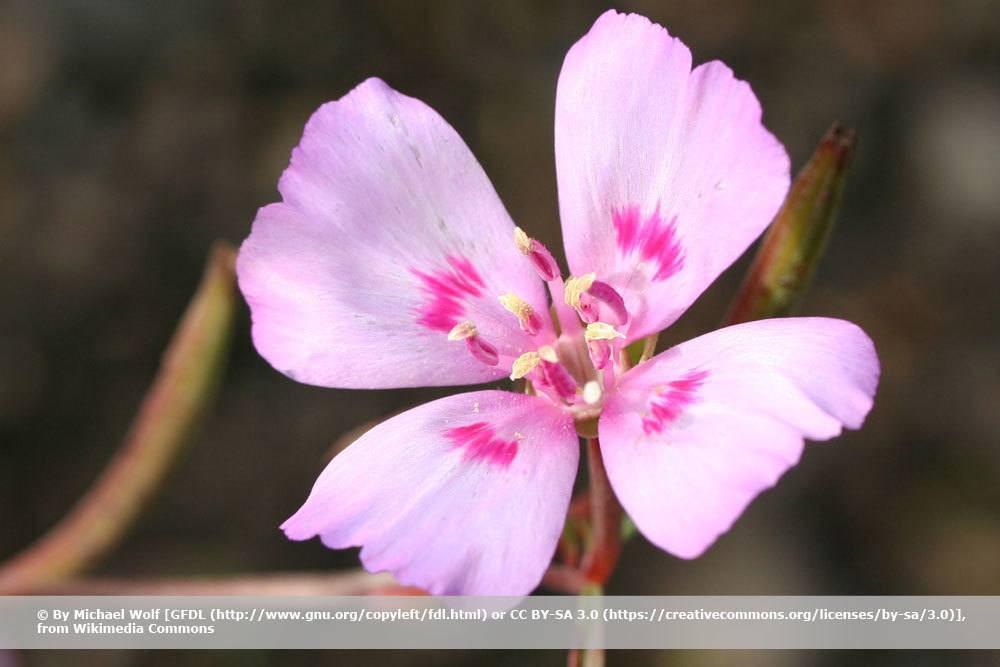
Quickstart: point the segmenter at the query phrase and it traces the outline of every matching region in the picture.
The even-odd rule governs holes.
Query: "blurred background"
[[[2,0],[0,9],[0,374],[0,559],[16,552],[48,529],[86,489],[118,446],[216,239],[241,241],[259,206],[277,199],[276,182],[310,112],[373,74],[434,107],[456,128],[485,167],[516,223],[555,249],[560,247],[552,142],[555,84],[563,55],[609,4],[601,2],[373,2]],[[1000,594],[1000,354],[997,286],[1000,272],[1000,3],[991,0],[771,1],[650,0],[610,4],[657,20],[692,47],[696,62],[721,58],[753,86],[765,109],[765,124],[785,143],[797,170],[835,118],[857,128],[860,140],[836,232],[803,312],[853,319],[875,338],[884,369],[876,405],[863,430],[807,449],[803,462],[754,503],[732,530],[698,561],[680,561],[635,538],[627,547],[609,591],[620,594]],[[356,567],[357,554],[286,541],[276,527],[304,500],[334,440],[351,428],[448,391],[338,391],[298,385],[272,370],[253,350],[244,307],[218,405],[162,493],[98,574],[120,576],[174,576]],[[7,655],[0,659],[28,665],[295,664],[565,664],[562,652],[363,654],[101,652]],[[1000,664],[997,654],[696,653],[613,653],[609,664],[716,665],[975,665]],[[738,284],[745,257],[664,338],[674,343],[714,328]]]

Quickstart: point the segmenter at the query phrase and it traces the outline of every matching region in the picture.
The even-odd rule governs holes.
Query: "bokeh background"
[[[0,5],[0,542],[0,558],[16,552],[46,530],[89,485],[119,444],[215,239],[242,240],[259,206],[277,199],[276,182],[310,112],[372,74],[429,103],[454,125],[483,164],[516,222],[554,248],[560,248],[552,144],[554,85],[564,53],[608,5],[602,2],[375,2],[4,0]],[[863,430],[808,449],[802,463],[752,505],[734,529],[698,561],[678,561],[636,538],[629,544],[609,590],[625,594],[1000,594],[1000,299],[1000,3],[991,0],[647,1],[610,3],[652,17],[690,45],[698,62],[720,57],[751,83],[764,106],[766,124],[786,145],[798,169],[832,120],[857,127],[860,139],[837,231],[803,311],[855,320],[874,337],[885,369],[875,408]],[[304,499],[333,441],[347,430],[445,391],[337,391],[297,385],[269,368],[251,347],[245,307],[218,405],[164,491],[99,573],[118,576],[193,575],[342,568],[356,565],[356,554],[287,542],[276,528]],[[563,653],[258,654],[125,653],[9,654],[0,659],[26,665],[297,664],[564,664]],[[1000,665],[997,654],[696,653],[614,653],[610,664],[929,665]],[[714,286],[665,338],[678,341],[715,327],[747,258]]]

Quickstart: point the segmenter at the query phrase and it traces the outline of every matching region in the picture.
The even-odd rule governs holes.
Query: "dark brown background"
[[[241,240],[258,206],[276,199],[276,180],[310,112],[372,74],[429,103],[456,127],[482,161],[516,222],[554,247],[560,247],[551,134],[555,83],[563,55],[607,5],[599,2],[193,2],[54,0],[0,3],[0,522],[0,557],[13,553],[49,527],[87,487],[119,443],[214,239]],[[863,431],[808,448],[804,461],[751,507],[733,531],[697,562],[679,561],[637,539],[629,545],[610,590],[628,594],[1000,594],[1000,348],[997,344],[1000,231],[1000,3],[988,1],[674,2],[614,3],[662,22],[693,49],[697,62],[721,57],[753,85],[765,108],[765,123],[786,144],[797,169],[834,118],[858,127],[861,141],[835,238],[804,310],[858,321],[875,339],[885,369],[875,408]],[[252,350],[244,310],[221,400],[193,447],[147,515],[99,572],[110,575],[177,575],[350,567],[357,555],[285,541],[276,527],[305,497],[333,438],[362,423],[445,391],[328,391],[295,384],[270,369]],[[409,661],[418,664],[563,664],[563,654],[145,654],[124,652],[0,657],[32,665],[295,664]],[[995,654],[793,654],[614,654],[611,664],[713,665],[1000,664]],[[731,271],[667,337],[674,342],[714,327],[739,278]]]

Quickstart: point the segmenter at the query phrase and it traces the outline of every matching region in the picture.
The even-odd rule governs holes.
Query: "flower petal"
[[[734,78],[730,69],[720,62],[709,62],[692,70],[689,48],[643,17],[608,12],[601,16],[587,35],[573,46],[566,57],[558,83],[555,134],[560,210],[568,260],[573,274],[595,273],[622,293],[633,317],[628,338],[635,339],[668,327],[765,228],[779,208],[789,185],[789,160],[782,146],[761,124],[761,107],[747,83]]]
[[[279,185],[284,201],[259,210],[252,232],[241,248],[238,264],[239,283],[252,311],[254,340],[259,352],[277,369],[302,382],[334,387],[371,388],[479,383],[509,374],[509,364],[491,367],[473,359],[464,343],[446,340],[449,330],[460,322],[472,321],[483,340],[497,348],[501,359],[516,358],[532,341],[497,297],[512,292],[545,316],[547,309],[543,283],[513,242],[514,226],[479,164],[454,130],[427,105],[396,92],[377,79],[369,79],[340,100],[322,106],[310,120]]]
[[[579,446],[571,416],[541,398],[499,391],[481,391],[448,397],[420,406],[380,424],[343,451],[323,471],[304,506],[281,527],[291,539],[302,540],[318,535],[329,548],[341,548],[362,545],[361,560],[369,571],[390,570],[401,584],[415,585],[437,594],[522,595],[537,586],[553,555],[563,525],[578,464]]]
[[[840,320],[821,318],[790,318],[755,321],[716,331],[676,346],[625,374],[619,392],[610,398],[599,423],[599,437],[609,478],[622,505],[648,540],[669,552],[685,558],[695,558],[724,533],[758,493],[774,485],[783,472],[798,462],[804,439],[823,440],[839,435],[842,426],[858,429],[872,405],[880,368],[872,341],[856,325]]]

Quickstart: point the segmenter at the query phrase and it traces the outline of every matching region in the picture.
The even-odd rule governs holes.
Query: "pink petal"
[[[331,549],[362,545],[361,560],[369,571],[390,570],[400,583],[418,586],[436,594],[519,595],[529,593],[539,582],[552,557],[564,523],[578,462],[578,441],[571,417],[544,399],[501,391],[483,391],[448,397],[414,408],[375,427],[337,456],[322,473],[303,507],[281,527],[291,539],[302,540],[319,535]]]
[[[625,374],[618,394],[610,397],[599,423],[600,442],[610,481],[620,501],[645,537],[660,547],[683,558],[695,558],[727,530],[757,494],[775,484],[784,471],[798,462],[804,439],[825,440],[840,434],[842,426],[859,429],[872,404],[880,370],[873,343],[861,329],[846,321],[822,318],[790,318],[759,321],[725,328],[678,345]]]
[[[789,182],[789,161],[782,145],[761,125],[761,107],[747,83],[734,78],[730,69],[720,62],[710,62],[691,70],[691,54],[683,42],[669,36],[666,30],[642,17],[608,12],[601,16],[590,31],[568,52],[558,83],[555,130],[560,209],[568,260],[573,274],[595,273],[622,293],[633,317],[628,338],[635,339],[668,326],[737,258],[771,221],[786,193]]]
[[[254,340],[259,352],[277,369],[302,382],[335,387],[370,388],[478,383],[506,376],[510,368],[488,366],[473,358],[464,343],[446,340],[448,331],[458,322],[473,321],[484,340],[504,356],[515,358],[532,344],[516,320],[498,301],[500,294],[515,293],[541,313],[548,313],[543,284],[513,241],[514,226],[483,171],[455,131],[427,105],[392,90],[380,80],[370,79],[336,102],[323,105],[310,120],[279,185],[284,201],[259,210],[251,235],[242,246],[238,262],[239,284],[252,310]]]

